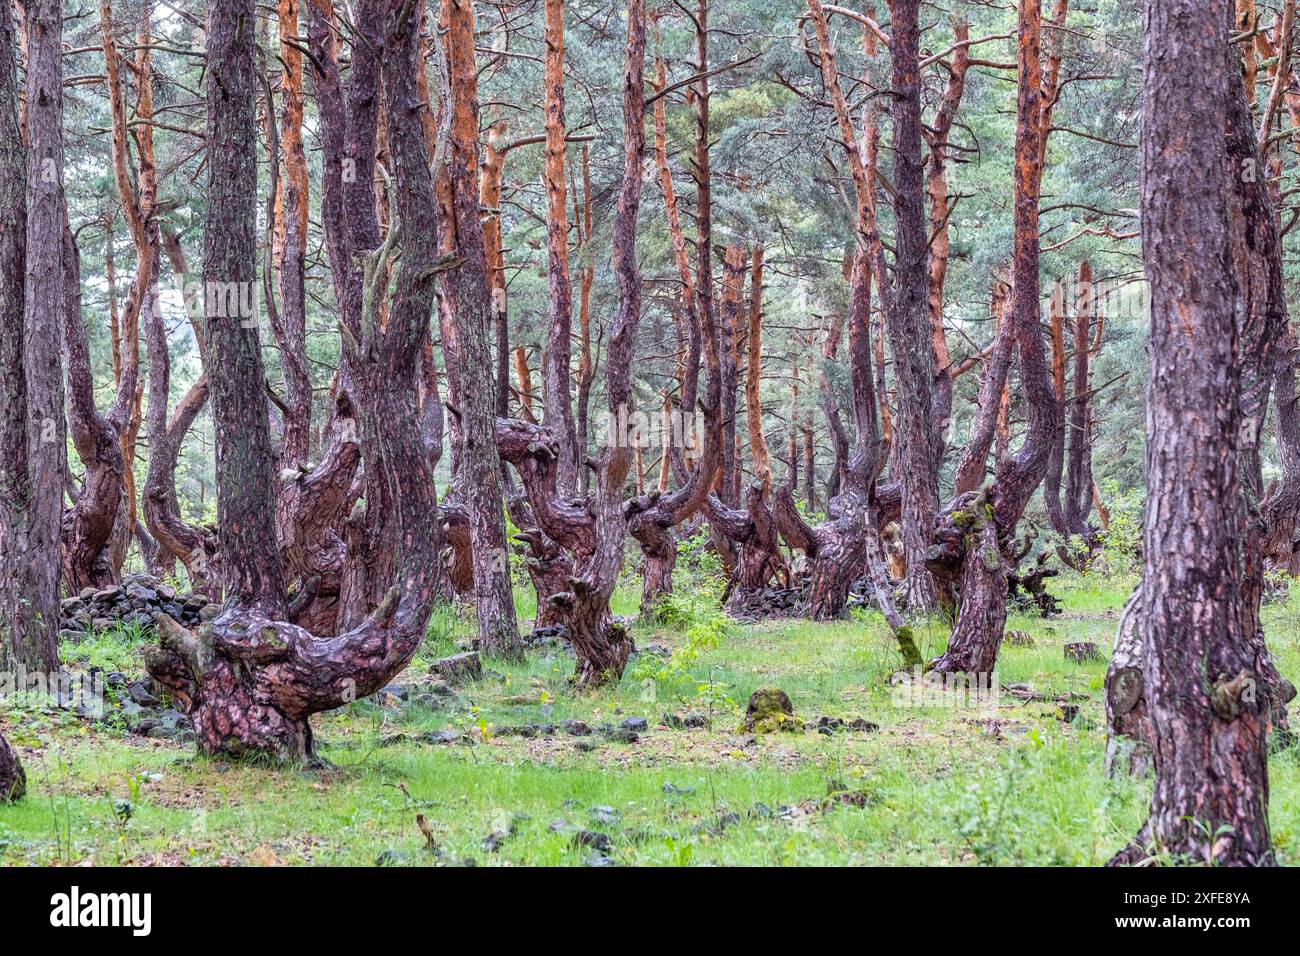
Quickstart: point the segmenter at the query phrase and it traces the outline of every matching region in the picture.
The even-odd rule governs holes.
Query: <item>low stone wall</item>
[[[170,586],[146,574],[132,574],[124,577],[121,584],[99,589],[87,588],[78,595],[64,600],[61,605],[61,636],[75,638],[99,631],[128,626],[151,627],[155,613],[166,613],[187,628],[198,627],[203,609],[210,603],[205,595],[180,593]]]

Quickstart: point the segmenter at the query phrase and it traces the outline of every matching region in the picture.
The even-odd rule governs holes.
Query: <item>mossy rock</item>
[[[749,733],[794,732],[801,732],[805,729],[803,721],[795,716],[792,703],[788,695],[777,687],[763,687],[754,691],[749,700],[742,729]]]
[[[895,636],[900,653],[904,660],[905,669],[911,670],[923,667],[924,661],[916,643],[912,629],[906,625],[898,629]]]

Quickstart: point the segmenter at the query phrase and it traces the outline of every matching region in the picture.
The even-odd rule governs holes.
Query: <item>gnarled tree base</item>
[[[715,527],[740,546],[724,597],[724,604],[730,612],[753,610],[763,592],[775,578],[787,589],[790,585],[790,571],[788,563],[780,551],[776,520],[766,500],[764,485],[760,480],[750,483],[746,497],[746,512],[727,508],[713,497],[705,508]]]
[[[789,487],[781,487],[774,495],[774,520],[782,536],[792,548],[803,551],[807,559],[810,578],[804,611],[808,617],[820,621],[841,619],[846,616],[851,585],[867,572],[865,511],[846,504],[841,517],[814,528],[807,526],[796,507]]]
[[[260,755],[277,763],[316,762],[309,719],[312,714],[340,707],[375,692],[406,666],[418,646],[423,630],[423,606],[419,615],[398,607],[398,590],[392,589],[377,610],[356,629],[336,637],[318,638],[296,625],[271,619],[236,606],[228,606],[221,615],[192,634],[164,614],[154,616],[160,644],[145,651],[146,666],[151,676],[170,691],[179,709],[192,718],[200,752],[237,758]]]
[[[991,519],[980,523],[971,533],[973,539],[961,565],[959,611],[946,651],[934,664],[933,670],[940,673],[992,674],[1003,638],[1006,618],[1008,563],[1000,547],[996,525]]]
[[[578,689],[586,690],[617,684],[621,679],[634,644],[623,626],[614,621],[609,609],[608,597],[593,590],[581,580],[571,580],[572,590],[552,596],[551,602],[573,645],[577,659],[574,682]]]
[[[853,583],[861,577],[865,567],[865,542],[860,535],[840,533],[824,535],[816,555],[809,559],[810,578],[804,613],[817,622],[846,619],[850,589]]]
[[[553,596],[564,591],[573,572],[573,563],[565,551],[538,528],[518,532],[513,539],[527,548],[525,563],[536,596],[537,610],[533,628],[552,627],[559,623],[560,619],[551,600]]]

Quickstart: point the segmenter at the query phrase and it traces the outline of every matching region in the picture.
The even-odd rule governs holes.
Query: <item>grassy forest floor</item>
[[[636,626],[637,655],[619,688],[576,699],[567,687],[573,661],[557,648],[531,650],[522,665],[486,659],[483,679],[459,687],[453,696],[420,693],[431,661],[454,652],[474,628],[448,611],[435,616],[425,648],[398,681],[409,698],[366,699],[317,720],[318,748],[331,770],[281,769],[195,757],[192,744],[142,738],[112,720],[92,723],[58,710],[31,705],[0,707],[0,721],[26,762],[30,793],[18,805],[0,809],[0,864],[648,864],[1008,864],[1097,865],[1126,843],[1145,815],[1146,781],[1108,781],[1104,775],[1103,661],[1075,664],[1062,654],[1067,641],[1094,641],[1108,655],[1117,617],[1133,581],[1065,575],[1053,582],[1065,612],[1051,619],[1013,615],[1007,626],[1033,636],[1033,646],[1003,646],[998,675],[1000,685],[1030,684],[1038,696],[1074,695],[1075,708],[1001,694],[997,703],[963,707],[909,705],[887,681],[900,661],[887,628],[877,614],[858,612],[850,623],[820,624],[791,620],[739,626],[710,611],[710,592],[687,584],[663,627]],[[1271,813],[1275,846],[1282,863],[1300,862],[1300,747],[1271,758]],[[753,735],[739,729],[749,693],[768,684],[785,690],[810,728],[823,716],[844,720],[837,730]],[[138,641],[123,633],[64,647],[69,664],[142,673]],[[1265,608],[1269,642],[1285,675],[1300,684],[1300,601]],[[941,652],[947,631],[938,623],[917,629],[926,656]],[[671,730],[664,718],[700,714],[712,727]],[[633,613],[636,597],[631,587],[617,596],[615,612]],[[574,737],[567,720],[585,721],[596,732]],[[879,728],[852,729],[856,717]]]

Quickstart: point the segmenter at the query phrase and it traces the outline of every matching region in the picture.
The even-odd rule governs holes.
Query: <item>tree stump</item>
[[[25,773],[16,751],[4,736],[0,733],[0,804],[15,802],[26,793],[26,782]]]
[[[480,655],[476,652],[467,652],[444,658],[434,662],[430,666],[429,672],[454,685],[472,682],[482,678],[482,667]]]
[[[1064,647],[1064,655],[1066,659],[1082,664],[1083,663],[1103,660],[1096,644],[1088,642],[1067,643]]]

